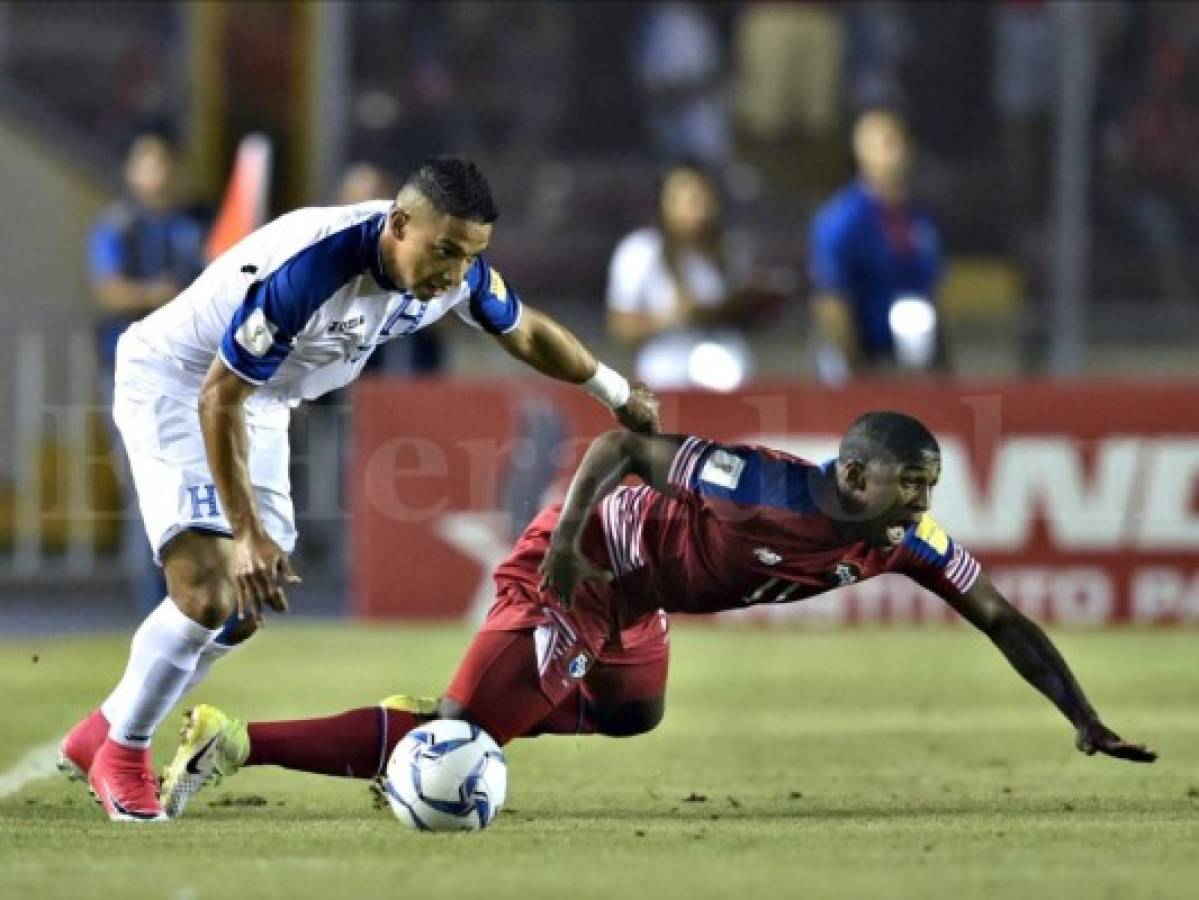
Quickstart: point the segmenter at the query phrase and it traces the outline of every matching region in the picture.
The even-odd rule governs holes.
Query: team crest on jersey
[[[782,556],[776,552],[766,547],[759,547],[754,550],[754,554],[758,561],[765,565],[776,565],[782,560]]]
[[[843,561],[838,563],[832,572],[828,576],[830,581],[834,586],[841,587],[855,583],[860,579],[861,575],[860,567],[857,564],[850,562]]]
[[[571,659],[567,667],[569,676],[573,679],[582,679],[586,674],[590,665],[590,658],[587,653],[581,652]]]
[[[266,318],[264,311],[260,308],[253,311],[236,331],[234,336],[237,342],[242,348],[255,357],[263,357],[270,349],[273,344],[278,328]]]

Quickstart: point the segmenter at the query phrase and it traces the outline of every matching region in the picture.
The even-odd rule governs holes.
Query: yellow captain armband
[[[508,291],[505,281],[496,269],[492,268],[490,270],[489,293],[500,299],[507,299],[508,295]]]
[[[930,547],[939,555],[944,555],[949,549],[949,536],[936,520],[930,514],[925,513],[916,527],[915,537]]]

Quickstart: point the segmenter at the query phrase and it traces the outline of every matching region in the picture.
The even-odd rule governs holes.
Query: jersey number
[[[768,580],[751,593],[741,598],[743,605],[754,605],[785,602],[796,589],[800,587],[800,582],[789,582],[776,577]]]

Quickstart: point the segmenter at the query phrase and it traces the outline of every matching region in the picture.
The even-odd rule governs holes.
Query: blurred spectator
[[[735,359],[741,380],[749,366],[748,350],[743,339],[729,327],[737,317],[735,290],[737,268],[722,230],[720,200],[716,184],[707,171],[689,162],[670,167],[661,183],[657,225],[637,230],[622,239],[611,258],[607,296],[609,333],[619,341],[637,349],[636,373],[651,387],[663,388],[703,382],[710,373],[692,371],[692,352],[700,343],[724,346],[726,361]],[[728,380],[717,374],[718,383]]]
[[[843,11],[847,32],[847,105],[853,109],[900,105],[905,101],[905,92],[901,82],[901,68],[905,59],[912,51],[915,42],[911,27],[898,3],[893,0],[868,0],[848,5]]]
[[[111,408],[116,342],[125,328],[174,297],[204,269],[204,224],[185,207],[180,181],[177,147],[172,135],[165,129],[147,129],[136,135],[129,146],[124,173],[127,194],[101,216],[90,236],[89,263],[93,291],[97,307],[99,387],[104,410]],[[141,536],[137,519],[123,522],[122,547],[143,611],[159,604],[166,592],[162,576]],[[111,430],[113,448],[120,446]],[[123,471],[123,458],[113,461]]]
[[[844,176],[845,164],[839,137],[844,96],[846,33],[842,12],[823,2],[775,2],[745,3],[735,24],[733,42],[736,65],[735,96],[740,156],[760,171],[776,194],[808,197]]]
[[[1044,217],[1048,185],[1049,129],[1058,91],[1057,64],[1059,50],[1058,27],[1053,8],[1043,0],[1005,0],[994,7],[993,87],[995,106],[1000,118],[1004,161],[1006,165],[1006,195],[1018,222],[1036,224]]]
[[[757,2],[746,5],[737,25],[736,48],[738,71],[738,112],[741,125],[752,138],[768,141],[779,140],[795,133],[817,138],[834,136],[840,122],[845,41],[844,25],[838,13],[821,3]]]
[[[853,148],[861,178],[838,193],[818,212],[811,230],[811,277],[816,292],[812,302],[818,343],[817,360],[819,378],[832,384],[842,381],[852,374],[899,364],[911,368],[924,368],[944,359],[934,303],[942,266],[939,233],[930,218],[910,201],[909,184],[912,150],[905,122],[892,110],[868,110],[858,118],[853,131]]]
[[[701,4],[685,2],[653,3],[645,13],[634,55],[634,71],[643,93],[646,128],[656,153],[663,159],[687,157],[696,159],[708,166],[719,167],[728,161],[730,145],[728,113],[724,84],[724,52],[718,30],[710,14]]]
[[[376,165],[364,162],[350,164],[342,175],[335,193],[335,202],[339,205],[351,205],[376,200],[390,199],[394,198],[399,188],[399,182],[397,178]]]
[[[466,106],[475,128],[473,151],[498,162],[515,161],[521,166],[554,145],[562,120],[572,112],[567,98],[575,65],[591,56],[576,51],[569,3],[447,3],[454,76],[459,84],[470,87],[459,92],[458,104]]]
[[[1105,135],[1105,152],[1113,180],[1112,200],[1120,216],[1131,226],[1132,238],[1148,250],[1158,293],[1174,301],[1195,298],[1195,270],[1191,260],[1194,244],[1199,235],[1199,167],[1193,149],[1199,142],[1199,22],[1187,8],[1165,4],[1152,8],[1155,15],[1141,72],[1133,74],[1139,87],[1126,113],[1115,121]]]

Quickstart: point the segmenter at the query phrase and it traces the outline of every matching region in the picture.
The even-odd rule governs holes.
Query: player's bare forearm
[[[498,338],[508,353],[540,372],[554,378],[583,386],[608,407],[623,426],[631,430],[651,434],[659,430],[657,398],[641,383],[630,384],[624,377],[600,364],[587,348],[569,331],[539,311],[525,305],[520,323],[516,329]]]
[[[585,524],[601,499],[615,489],[627,474],[636,474],[653,487],[667,490],[669,468],[681,442],[679,438],[657,435],[647,436],[630,432],[612,431],[602,435],[591,444],[570,485],[559,520],[539,569],[542,590],[554,594],[565,607],[570,608],[576,588],[587,582],[612,580],[612,574],[596,568],[584,556],[580,547],[580,540]]]
[[[963,597],[951,602],[954,608],[991,639],[1021,676],[1052,702],[1075,727],[1077,748],[1090,755],[1099,752],[1115,757],[1140,762],[1153,762],[1157,755],[1142,745],[1129,744],[1105,726],[1088,700],[1063,657],[1042,629],[1008,603],[984,574],[980,574],[971,590]]]
[[[1002,597],[984,573],[980,575],[967,595],[953,604],[958,612],[987,635],[1021,676],[1045,696],[1077,727],[1097,716],[1060,653],[1038,625],[1023,615]]]
[[[205,378],[199,401],[199,416],[207,458],[221,504],[235,536],[251,532],[261,533],[263,528],[255,506],[248,464],[248,441],[243,404],[255,388],[237,376],[217,357],[213,362]]]
[[[570,484],[553,540],[558,546],[576,548],[585,523],[600,501],[617,487],[627,475],[633,474],[652,487],[663,492],[669,491],[668,472],[681,443],[680,437],[663,435],[643,435],[625,431],[610,431],[596,438],[589,447]]]
[[[499,337],[499,342],[509,354],[549,377],[575,384],[582,384],[596,374],[597,361],[588,349],[568,330],[541,312],[526,305],[523,310],[520,323],[516,329]]]

